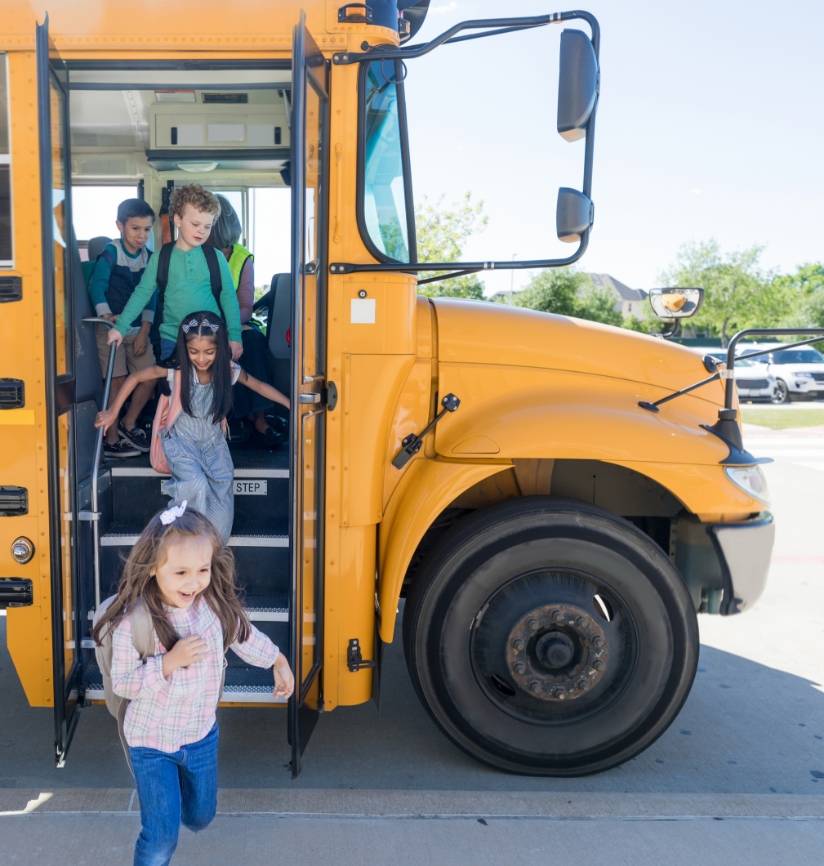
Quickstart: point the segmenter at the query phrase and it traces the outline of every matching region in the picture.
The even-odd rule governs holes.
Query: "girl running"
[[[222,686],[226,650],[230,648],[249,664],[264,668],[273,667],[275,697],[286,699],[293,693],[294,679],[287,661],[270,639],[251,625],[238,597],[232,552],[223,546],[210,521],[183,503],[153,517],[130,552],[115,598],[92,631],[98,645],[110,630],[112,637],[112,691],[129,700],[124,719],[124,731],[141,807],[141,830],[135,846],[134,866],[167,866],[175,850],[181,822],[194,831],[207,827],[216,812],[218,727],[215,714]],[[141,659],[133,643],[129,613],[138,604],[144,604],[153,619],[156,654]]]
[[[177,349],[180,368],[171,375],[180,376],[181,411],[171,429],[164,429],[161,434],[163,449],[173,477],[162,484],[162,492],[178,504],[184,500],[211,520],[225,545],[230,537],[234,514],[233,478],[234,470],[224,431],[224,423],[231,406],[233,384],[238,383],[288,408],[289,400],[277,389],[252,377],[232,361],[224,321],[213,312],[207,310],[186,314],[178,330]],[[95,425],[107,429],[115,422],[126,399],[140,382],[166,378],[170,372],[165,368],[154,365],[128,376],[111,406],[97,414]]]

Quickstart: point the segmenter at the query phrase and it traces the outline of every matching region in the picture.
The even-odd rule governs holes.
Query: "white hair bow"
[[[183,500],[179,506],[173,506],[164,511],[160,515],[160,520],[162,525],[166,526],[174,522],[174,521],[185,513],[187,505],[187,500]]]

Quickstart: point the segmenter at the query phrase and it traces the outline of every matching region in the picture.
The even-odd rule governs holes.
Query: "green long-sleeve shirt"
[[[175,247],[170,258],[168,278],[164,301],[163,319],[160,328],[160,336],[176,342],[180,322],[189,313],[202,310],[209,310],[217,314],[221,314],[212,291],[208,266],[202,249],[197,247],[185,252]],[[157,288],[156,279],[159,256],[159,252],[150,258],[143,275],[115,324],[118,331],[125,336],[132,321],[140,314]],[[228,340],[241,342],[240,311],[233,280],[225,257],[221,251],[216,250],[221,278],[220,306],[227,323]]]

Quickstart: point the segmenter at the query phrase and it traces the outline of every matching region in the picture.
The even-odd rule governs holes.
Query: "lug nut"
[[[524,674],[526,670],[526,666],[523,662],[519,662],[514,665],[514,669],[517,674]]]
[[[512,646],[515,650],[520,651],[524,648],[524,641],[520,639],[516,639],[512,641]]]
[[[540,682],[534,680],[529,683],[529,687],[530,691],[535,692],[540,692]]]
[[[527,622],[527,627],[532,631],[533,631],[537,630],[538,626],[537,622],[533,619],[529,619]]]

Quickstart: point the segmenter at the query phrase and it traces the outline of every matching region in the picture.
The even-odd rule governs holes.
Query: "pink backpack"
[[[182,410],[180,377],[175,369],[169,369],[167,376],[171,395],[160,394],[152,429],[150,451],[150,462],[153,469],[159,473],[168,475],[172,472],[163,449],[161,435],[163,431],[171,429]]]

